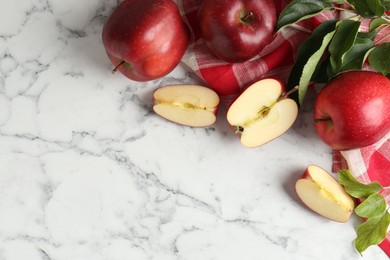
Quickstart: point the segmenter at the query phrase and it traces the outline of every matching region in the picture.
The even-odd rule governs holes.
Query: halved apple
[[[355,200],[348,194],[346,192],[342,185],[326,171],[320,167],[315,165],[309,165],[303,174],[302,178],[297,181],[295,187],[297,195],[308,208],[321,215],[331,220],[339,222],[347,222],[349,219],[355,207]]]
[[[197,85],[168,85],[170,86],[165,86],[158,89],[154,92],[154,102],[153,111],[160,116],[170,121],[183,125],[194,127],[205,127],[214,124],[216,120],[216,116],[220,100],[218,94],[209,88]]]
[[[227,113],[227,119],[230,124],[240,136],[240,140],[243,145],[247,147],[258,147],[278,137],[287,131],[296,120],[298,113],[298,104],[292,99],[288,98],[288,96],[284,91],[284,85],[276,79],[269,78],[260,80],[251,85],[241,93],[235,101],[230,106]]]

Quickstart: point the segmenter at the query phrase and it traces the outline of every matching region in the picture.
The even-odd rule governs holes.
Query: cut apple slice
[[[170,121],[183,125],[194,127],[205,127],[214,124],[216,120],[216,115],[220,100],[216,92],[207,87],[196,85],[172,85],[168,86],[165,86],[158,89],[154,92],[154,102],[153,111],[160,116]]]
[[[263,79],[249,86],[232,104],[229,108],[227,114],[227,120],[233,127],[240,136],[240,140],[243,145],[247,147],[258,147],[278,137],[287,131],[296,120],[298,113],[298,107],[295,101],[287,97],[284,93],[284,87],[282,83],[275,79]]]
[[[310,165],[305,171],[301,179],[297,180],[295,187],[297,195],[308,208],[321,215],[331,220],[339,222],[347,222],[351,215],[355,207],[355,203],[352,197],[348,194],[346,192],[342,185],[326,171],[318,166]]]

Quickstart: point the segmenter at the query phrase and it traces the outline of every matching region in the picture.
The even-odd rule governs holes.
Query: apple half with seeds
[[[298,113],[298,105],[294,100],[288,97],[288,93],[284,93],[284,86],[279,80],[271,78],[267,78],[258,81],[246,88],[230,106],[227,113],[227,119],[229,123],[240,137],[241,144],[247,147],[257,147],[269,142],[286,132],[296,120]]]
[[[347,222],[352,214],[355,207],[355,201],[345,190],[342,185],[337,182],[338,181],[326,171],[320,167],[315,165],[309,165],[300,179],[296,182],[295,189],[298,196],[301,200],[308,208],[322,216],[337,222]]]
[[[160,116],[168,120],[182,125],[194,127],[205,127],[214,124],[216,120],[216,116],[220,100],[220,99],[217,93],[211,89],[203,86],[195,85],[168,85],[170,86],[165,86],[158,89],[154,92],[154,102],[153,111]]]

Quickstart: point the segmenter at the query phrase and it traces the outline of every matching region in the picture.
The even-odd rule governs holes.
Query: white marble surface
[[[305,209],[297,199],[293,189],[294,182],[308,164],[317,164],[329,170],[331,166],[331,152],[317,138],[312,127],[310,107],[302,110],[293,128],[280,138],[260,148],[250,149],[242,147],[234,133],[228,128],[222,107],[216,125],[203,129],[194,129],[173,124],[161,119],[152,112],[152,91],[158,87],[173,83],[199,83],[194,75],[181,66],[165,78],[147,83],[132,82],[119,74],[113,75],[101,41],[102,24],[118,0],[0,0],[0,260],[7,260],[79,260],[170,260],[183,259],[187,260],[330,259],[389,259],[378,247],[370,247],[362,257],[353,249],[354,227],[360,222],[355,218],[344,224],[336,223],[320,217]]]

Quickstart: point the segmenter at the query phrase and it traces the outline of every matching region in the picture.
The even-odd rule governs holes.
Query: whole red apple
[[[102,32],[102,40],[108,56],[112,63],[116,66],[113,71],[117,70],[130,79],[137,81],[147,81],[159,78],[164,76],[171,72],[179,63],[188,45],[189,37],[188,29],[183,21],[177,6],[175,2],[171,0],[125,0],[118,5],[105,23]]]
[[[273,38],[277,17],[274,1],[270,0],[204,0],[199,10],[198,17],[198,22],[201,36],[204,40],[212,53],[218,57],[230,63],[246,61],[257,55]]]
[[[332,148],[336,150],[347,150],[364,147],[372,144],[378,141],[390,131],[390,80],[384,76],[375,72],[358,70],[360,71],[350,71],[340,74],[321,89],[316,99],[314,106],[314,111],[315,129],[321,139]]]

